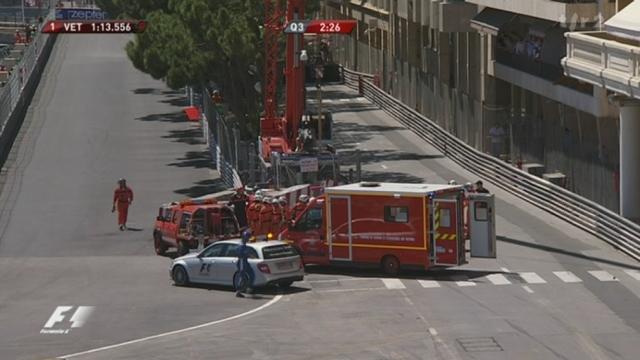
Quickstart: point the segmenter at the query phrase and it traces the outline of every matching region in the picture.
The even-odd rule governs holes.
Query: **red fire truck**
[[[226,202],[219,202],[214,199],[191,199],[162,205],[157,216],[153,234],[155,251],[159,255],[164,255],[169,247],[176,247],[178,255],[184,255],[191,249],[197,249],[200,244],[206,246],[211,243],[220,240],[238,237],[240,232],[237,220],[232,209],[226,205]]]
[[[465,192],[462,186],[449,185],[384,183],[358,183],[326,188],[323,196],[312,199],[307,207],[278,237],[293,244],[301,253],[305,264],[334,265],[369,265],[380,266],[387,274],[396,274],[400,268],[413,268],[428,269],[435,266],[454,266],[466,263],[466,243],[464,237],[465,218],[464,214]],[[481,257],[495,257],[495,217],[492,194],[475,194],[469,197],[471,255]]]

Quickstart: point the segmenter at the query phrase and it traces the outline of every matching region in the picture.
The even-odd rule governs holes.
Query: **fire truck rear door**
[[[432,204],[431,223],[433,231],[432,238],[432,249],[435,249],[435,256],[434,265],[447,265],[451,266],[460,264],[459,251],[462,249],[460,245],[462,238],[459,233],[458,214],[458,202],[454,199],[434,199]]]
[[[349,261],[352,260],[352,256],[351,211],[351,200],[350,196],[330,196],[328,199],[329,215],[327,219],[328,231],[327,235],[329,246],[329,260]]]

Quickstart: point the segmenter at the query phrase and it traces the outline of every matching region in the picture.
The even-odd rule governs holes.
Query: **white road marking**
[[[563,282],[568,283],[578,283],[583,281],[571,272],[567,271],[556,271],[552,273],[563,281]]]
[[[264,309],[278,302],[283,297],[282,295],[278,295],[266,303],[258,307],[240,314],[214,321],[186,328],[177,330],[128,341],[120,343],[93,349],[68,355],[58,356],[58,358],[67,359],[84,355],[117,348],[160,338],[174,335],[202,328],[214,325],[241,318]]]
[[[436,288],[440,287],[439,283],[437,281],[431,280],[418,280],[419,284],[424,288]]]
[[[438,334],[437,330],[436,329],[431,327],[431,328],[428,329],[430,334],[433,336],[437,336]]]
[[[588,271],[589,273],[597,279],[604,282],[607,281],[619,281],[616,277],[612,275],[608,272],[603,270],[594,270],[592,271]]]
[[[465,276],[457,276],[452,278],[455,280],[458,279],[460,280],[455,281],[456,285],[457,285],[460,287],[476,286],[476,283],[471,281],[468,281],[468,278]]]
[[[378,278],[343,278],[341,279],[331,279],[311,280],[307,281],[310,283],[326,283],[335,282],[354,281],[359,281],[374,280]]]
[[[632,277],[636,280],[640,280],[640,271],[636,270],[624,270],[624,272],[628,274],[628,275]]]
[[[388,288],[384,287],[379,287],[375,288],[363,288],[343,289],[337,289],[323,290],[315,291],[318,293],[330,293],[351,292],[367,291],[378,290],[388,290]]]
[[[522,272],[518,274],[523,280],[530,284],[539,284],[546,283],[546,281],[540,277],[540,276],[533,272]]]
[[[506,273],[510,273],[510,270],[509,269],[505,267],[501,267],[501,269],[500,267],[501,271]]]
[[[511,284],[511,283],[504,275],[500,274],[491,274],[486,276],[486,277],[492,284],[497,285],[504,285]]]
[[[381,164],[381,166],[383,169],[387,169],[389,167],[385,166],[387,165]]]
[[[523,287],[523,289],[529,293],[534,293],[534,292],[531,288],[526,285],[521,286]]]
[[[393,279],[383,278],[382,281],[386,287],[386,288],[391,289],[405,289],[406,287],[402,282],[401,280],[397,279]]]

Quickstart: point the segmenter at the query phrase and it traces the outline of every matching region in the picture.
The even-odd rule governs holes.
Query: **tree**
[[[255,88],[256,83],[261,81],[264,54],[262,37],[263,10],[262,1],[250,0],[226,0],[222,1],[200,0],[96,0],[97,4],[112,16],[122,18],[144,19],[149,22],[146,31],[135,36],[126,46],[128,56],[136,68],[166,82],[169,87],[176,89],[186,86],[200,86],[211,81],[221,86],[225,99],[244,136],[255,136],[258,131],[258,124],[262,98]],[[319,0],[312,0],[307,2],[310,8],[317,8]]]

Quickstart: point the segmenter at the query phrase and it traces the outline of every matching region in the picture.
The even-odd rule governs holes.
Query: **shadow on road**
[[[168,135],[165,135],[161,138],[170,139],[174,139],[175,142],[179,142],[188,144],[193,145],[204,144],[205,142],[202,136],[202,130],[198,128],[188,128],[190,129],[176,130],[170,130]]]
[[[228,188],[224,182],[219,178],[214,179],[209,179],[200,181],[196,183],[192,186],[188,188],[178,189],[173,192],[175,193],[189,197],[197,197],[226,190],[228,190]]]
[[[382,277],[386,278],[435,280],[444,282],[451,281],[458,281],[462,278],[470,279],[479,278],[492,274],[503,273],[499,271],[491,271],[467,269],[458,269],[436,268],[429,270],[416,270],[412,269],[402,270],[398,275],[392,276],[386,274],[376,268],[331,267],[314,265],[305,266],[305,271],[309,274],[338,275],[343,275],[362,278],[378,278]]]
[[[560,254],[571,257],[592,261],[621,267],[628,269],[640,270],[640,266],[635,266],[615,261],[592,256],[587,255],[580,253],[568,251],[563,249],[550,246],[533,243],[528,242],[503,236],[497,236],[497,240],[499,241],[521,246],[537,249],[542,251],[555,253]]]
[[[202,168],[213,168],[211,161],[210,156],[208,151],[188,151],[183,158],[175,159],[178,161],[171,163],[167,164],[168,166],[183,167],[191,167],[199,169]]]
[[[169,90],[157,88],[138,88],[131,91],[135,94],[140,94],[161,95],[167,95],[180,96],[180,95],[184,96],[184,92],[177,90]]]
[[[127,226],[126,231],[136,232],[145,231],[143,230],[145,229],[132,227],[128,227]]]
[[[269,299],[273,296],[278,295],[287,295],[305,292],[311,289],[294,286],[291,286],[287,288],[283,288],[276,286],[270,286],[257,288],[251,294],[245,295],[246,298],[253,299]],[[229,293],[230,296],[234,296],[235,292],[234,288],[230,286],[203,284],[191,284],[185,287],[188,288],[210,291],[220,291]]]
[[[179,112],[152,114],[141,117],[135,119],[141,121],[149,121],[170,122],[175,122],[173,123],[182,122],[187,122],[187,119],[184,113],[181,111]]]
[[[176,97],[174,98],[167,99],[163,100],[160,100],[160,102],[165,104],[169,104],[173,106],[184,107],[189,106],[189,103],[186,97]]]

